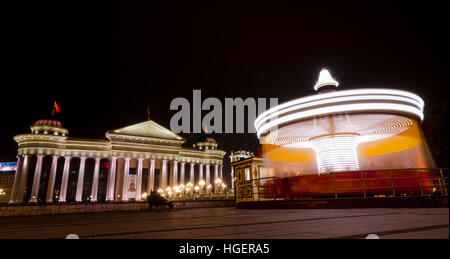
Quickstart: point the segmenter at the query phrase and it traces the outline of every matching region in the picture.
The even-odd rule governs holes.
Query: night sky
[[[202,89],[202,98],[216,97],[222,100],[226,97],[277,97],[282,102],[314,93],[312,88],[322,67],[328,67],[343,89],[378,87],[404,89],[418,94],[425,100],[427,112],[437,110],[445,100],[448,104],[448,29],[446,25],[447,9],[438,5],[415,4],[411,2],[384,3],[370,0],[370,5],[351,2],[335,4],[315,0],[316,6],[302,4],[266,5],[261,2],[238,2],[226,5],[187,1],[169,1],[138,4],[93,1],[70,3],[64,1],[46,2],[9,2],[3,9],[3,76],[1,106],[0,161],[15,161],[17,147],[12,136],[22,133],[30,133],[29,126],[39,119],[50,118],[53,101],[57,101],[62,110],[58,118],[74,137],[103,138],[106,131],[146,120],[146,110],[149,105],[152,119],[169,128],[170,117],[176,112],[168,110],[171,100],[177,97],[192,99],[192,89]],[[242,148],[256,151],[258,141],[255,134],[215,134],[219,148],[229,151]],[[199,135],[181,134],[191,142]]]

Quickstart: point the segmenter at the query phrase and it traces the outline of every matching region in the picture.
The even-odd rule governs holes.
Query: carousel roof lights
[[[398,112],[410,114],[418,117],[423,121],[423,112],[417,108],[406,105],[393,103],[383,103],[360,103],[340,105],[333,106],[329,107],[319,108],[295,113],[279,118],[272,120],[268,123],[264,124],[257,128],[257,133],[258,137],[270,130],[272,128],[276,127],[281,124],[287,123],[322,115],[325,115],[333,113],[356,112],[370,111],[381,112]]]
[[[423,111],[424,105],[424,101],[417,95],[406,91],[391,89],[373,88],[375,89],[362,89],[346,90],[314,95],[300,98],[281,104],[262,113],[257,117],[254,124],[257,129],[266,120],[277,116],[283,113],[291,111],[300,108],[304,108],[322,103],[328,103],[334,99],[340,97],[353,97],[345,100],[347,101],[356,100],[363,98],[375,97],[377,101],[382,97],[386,97],[386,100],[391,101],[395,101],[406,102],[417,107],[421,111]],[[315,101],[322,101],[318,103],[311,103]]]

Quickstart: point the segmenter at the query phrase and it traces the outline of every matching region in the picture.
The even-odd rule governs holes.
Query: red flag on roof
[[[61,110],[56,101],[54,101],[54,108],[56,113],[60,113],[61,111]]]
[[[55,112],[58,113],[62,112],[61,111],[60,107],[59,106],[55,100],[54,103],[52,111],[52,117],[53,117]]]

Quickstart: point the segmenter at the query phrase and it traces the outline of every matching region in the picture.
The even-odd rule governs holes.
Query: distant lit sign
[[[0,171],[16,171],[17,169],[17,162],[0,162]]]

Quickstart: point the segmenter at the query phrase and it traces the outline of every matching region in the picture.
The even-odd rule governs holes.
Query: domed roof
[[[211,134],[206,133],[202,133],[202,134],[193,145],[195,149],[196,148],[201,150],[204,149],[217,149],[218,144],[215,139],[211,136]]]
[[[35,122],[33,126],[47,126],[58,127],[62,127],[62,123],[60,121],[49,119],[51,120],[46,119],[48,120],[39,120],[36,122]]]

